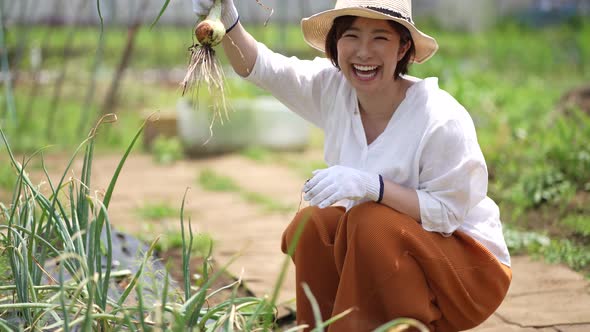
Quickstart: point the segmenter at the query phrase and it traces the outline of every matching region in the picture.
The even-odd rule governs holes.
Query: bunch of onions
[[[187,91],[192,91],[198,105],[198,94],[201,84],[205,84],[211,97],[211,107],[213,111],[213,116],[210,126],[211,135],[214,122],[218,117],[223,123],[223,115],[227,116],[227,107],[224,90],[224,74],[220,63],[215,55],[214,47],[220,44],[226,33],[226,29],[220,19],[222,7],[221,0],[215,0],[209,14],[196,25],[194,33],[198,42],[189,47],[190,55],[190,59],[186,75],[181,84],[183,97]]]

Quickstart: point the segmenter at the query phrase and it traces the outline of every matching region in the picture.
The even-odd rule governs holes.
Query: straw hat
[[[334,9],[324,11],[303,19],[301,23],[303,35],[306,42],[314,48],[324,52],[325,40],[326,36],[332,25],[335,18],[348,15],[376,19],[383,19],[396,21],[407,28],[410,32],[415,45],[416,53],[413,62],[418,63],[422,63],[429,59],[438,50],[438,45],[435,39],[423,33],[416,28],[412,19],[411,6],[411,0],[337,0]]]

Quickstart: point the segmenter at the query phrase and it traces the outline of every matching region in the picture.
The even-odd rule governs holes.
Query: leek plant
[[[252,322],[252,329],[269,330],[276,311],[264,305],[265,310],[255,310],[265,301],[253,297],[231,298],[215,306],[209,306],[210,298],[226,288],[239,287],[239,280],[219,290],[211,291],[210,286],[226,269],[221,269],[212,276],[208,276],[211,248],[204,260],[205,282],[199,287],[191,286],[188,265],[190,259],[193,236],[189,221],[187,231],[184,220],[184,199],[180,214],[183,244],[184,297],[166,273],[163,287],[153,287],[157,292],[155,301],[147,301],[147,286],[143,277],[152,261],[157,238],[142,255],[137,272],[133,273],[123,267],[117,269],[113,263],[112,227],[107,213],[117,179],[125,162],[142,131],[143,126],[137,133],[118,164],[107,190],[100,195],[92,192],[90,184],[94,142],[98,127],[103,123],[115,120],[115,116],[106,116],[91,132],[89,136],[76,150],[59,181],[55,184],[42,164],[48,190],[34,184],[25,170],[31,158],[18,162],[11,150],[4,132],[0,127],[0,136],[4,143],[17,180],[10,204],[0,204],[0,252],[4,258],[1,263],[9,268],[0,275],[0,330],[13,331],[25,330],[98,331],[139,330],[195,331],[242,330],[248,320]],[[78,153],[84,149],[81,179],[67,178]]]

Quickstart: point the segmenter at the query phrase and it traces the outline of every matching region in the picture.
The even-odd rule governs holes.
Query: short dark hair
[[[335,18],[333,24],[326,37],[325,46],[325,51],[326,55],[336,67],[340,69],[338,62],[338,56],[337,45],[338,41],[342,36],[346,30],[350,28],[358,17],[356,16],[342,16]],[[415,54],[415,47],[409,30],[401,24],[392,20],[387,21],[390,25],[400,36],[400,45],[410,42],[410,47],[402,59],[398,61],[394,75],[396,80],[401,75],[406,74],[411,60]]]

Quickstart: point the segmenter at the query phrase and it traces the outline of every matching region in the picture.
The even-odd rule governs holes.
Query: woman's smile
[[[353,73],[356,75],[359,80],[365,81],[369,81],[373,79],[377,76],[379,70],[379,66],[369,65],[354,64],[352,65],[353,69]]]

